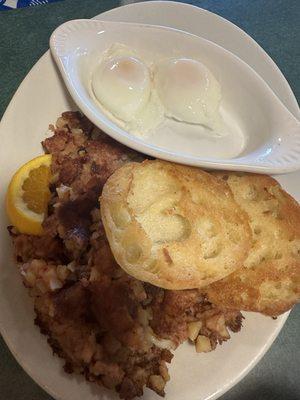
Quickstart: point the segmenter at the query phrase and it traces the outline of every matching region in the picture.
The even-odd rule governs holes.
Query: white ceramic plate
[[[29,375],[43,388],[57,400],[75,400],[118,399],[111,393],[86,382],[80,377],[65,374],[62,370],[62,361],[53,356],[45,338],[33,324],[34,315],[31,301],[22,285],[12,259],[10,241],[5,228],[8,222],[5,216],[3,206],[5,190],[1,190],[1,203],[0,258],[0,322],[1,332],[7,344],[17,360]],[[233,335],[231,340],[212,353],[197,355],[190,346],[184,345],[177,351],[170,370],[172,381],[167,385],[167,399],[178,400],[186,399],[193,400],[215,399],[239,381],[261,358],[275,339],[286,319],[287,314],[275,320],[258,315],[245,313],[246,318],[242,332]],[[74,107],[61,81],[48,51],[34,67],[18,89],[3,118],[0,128],[1,145],[0,150],[1,188],[5,188],[12,174],[19,165],[42,152],[39,142],[46,136],[48,123],[55,121],[58,115],[63,111]],[[254,41],[237,27],[218,16],[201,9],[179,3],[165,2],[135,4],[101,14],[101,19],[111,19],[154,24],[167,25],[194,33],[216,42],[236,54],[250,64],[266,81],[295,116],[299,118],[299,113],[296,101],[286,81],[274,63]],[[280,176],[280,181],[287,190],[300,201],[299,173]],[[143,400],[153,400],[159,397],[147,390]]]

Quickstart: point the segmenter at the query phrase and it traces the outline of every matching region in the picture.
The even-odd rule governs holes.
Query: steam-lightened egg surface
[[[218,110],[221,98],[221,90],[220,85],[209,69],[200,62],[196,60],[184,58],[169,59],[162,62],[157,65],[155,76],[155,86],[160,99],[166,111],[167,116],[183,122],[206,125],[211,128],[215,126],[219,118]]]
[[[132,121],[137,114],[143,109],[149,100],[151,91],[151,82],[149,70],[145,64],[137,58],[131,55],[121,55],[123,56],[111,57],[102,61],[95,70],[92,77],[91,85],[95,96],[100,103],[116,117],[126,122]]]

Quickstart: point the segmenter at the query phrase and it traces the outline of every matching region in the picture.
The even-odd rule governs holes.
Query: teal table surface
[[[91,17],[109,9],[119,6],[122,2],[115,0],[66,0],[48,5],[9,11],[1,11],[0,16],[0,117],[4,112],[6,107],[25,75],[47,49],[50,34],[58,25],[70,19]],[[299,102],[300,94],[299,66],[300,62],[300,0],[195,0],[188,2],[216,13],[235,23],[253,37],[268,53],[284,73]],[[285,325],[272,347],[256,367],[237,385],[223,396],[221,400],[300,400],[300,304],[292,311]],[[35,384],[15,361],[0,337],[0,400],[51,400],[51,397]]]

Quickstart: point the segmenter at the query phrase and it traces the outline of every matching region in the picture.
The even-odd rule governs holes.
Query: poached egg
[[[186,58],[177,58],[158,60],[153,56],[137,54],[134,50],[120,44],[113,44],[102,56],[91,76],[90,89],[91,95],[98,104],[117,124],[134,134],[142,136],[147,135],[159,125],[171,118],[179,123],[198,124],[213,129],[217,124],[220,118],[219,109],[221,98],[221,86],[207,67],[198,60]]]

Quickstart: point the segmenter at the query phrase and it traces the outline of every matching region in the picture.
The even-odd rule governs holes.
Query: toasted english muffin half
[[[104,186],[100,201],[102,220],[112,252],[119,265],[129,274],[138,279],[163,288],[176,290],[194,288],[200,288],[223,278],[242,266],[247,256],[251,243],[252,237],[247,215],[236,203],[227,183],[199,169],[157,160],[147,160],[142,163],[129,163],[117,170],[108,180]]]
[[[253,174],[243,174],[231,172],[214,172],[213,175],[228,183],[238,204],[249,215],[250,223],[254,238],[253,245],[243,267],[224,279],[209,286],[206,291],[209,300],[215,304],[224,308],[236,310],[256,311],[267,315],[276,316],[290,309],[300,298],[300,206],[292,197],[283,190],[278,182],[269,176]]]

